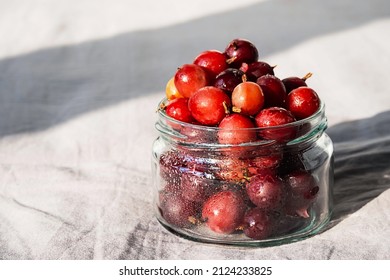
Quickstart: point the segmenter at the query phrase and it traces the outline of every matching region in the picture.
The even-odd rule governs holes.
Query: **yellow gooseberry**
[[[172,77],[168,82],[166,86],[166,96],[168,100],[172,100],[178,98],[183,98],[183,97],[179,92],[176,87],[174,81],[174,77]]]

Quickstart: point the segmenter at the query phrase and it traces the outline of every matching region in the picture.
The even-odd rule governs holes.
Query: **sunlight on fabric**
[[[255,3],[265,2],[256,0],[228,1],[219,0],[211,1],[206,0],[192,1],[176,1],[172,0],[162,1],[147,0],[139,1],[129,1],[121,0],[113,2],[109,0],[102,0],[97,4],[94,0],[78,1],[73,0],[67,1],[59,1],[41,0],[33,2],[18,0],[3,3],[0,12],[0,34],[2,34],[2,46],[0,50],[0,58],[12,56],[48,47],[78,43],[100,38],[104,38],[117,35],[121,33],[163,27],[184,22],[211,15],[242,8]],[[20,34],[25,34],[21,38]]]

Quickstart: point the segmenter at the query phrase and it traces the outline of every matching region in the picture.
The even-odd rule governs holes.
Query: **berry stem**
[[[226,60],[227,65],[228,64],[229,64],[233,63],[236,59],[238,57],[232,57]]]
[[[236,113],[240,113],[241,111],[241,109],[237,107],[233,106],[232,109],[232,111]]]
[[[231,113],[230,112],[225,101],[224,100],[222,104],[225,110],[225,112],[227,115]]]
[[[311,72],[307,73],[302,79],[304,81],[305,81],[313,75]]]
[[[243,171],[243,178],[246,182],[250,182],[251,176],[250,178],[249,172],[247,168],[246,167]]]
[[[201,221],[193,216],[189,216],[188,219],[189,222],[195,225],[197,225],[201,224]]]
[[[239,226],[234,230],[239,231],[243,231],[245,229],[244,225],[241,225]]]
[[[160,106],[156,109],[155,113],[156,111],[156,113],[161,110],[165,110],[167,106],[165,103],[164,103],[160,104]]]

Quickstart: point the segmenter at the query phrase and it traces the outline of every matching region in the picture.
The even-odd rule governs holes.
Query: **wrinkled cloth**
[[[137,3],[102,1],[97,5],[92,1],[43,1],[2,1],[0,13],[0,168],[0,259],[313,259],[390,259],[390,103],[388,66],[390,62],[390,2],[385,0],[364,1],[358,0],[339,1],[301,0],[245,1],[227,4],[221,11],[222,1],[200,1],[189,7],[177,0],[164,1],[165,5],[144,1]],[[224,49],[228,42],[237,37],[247,38],[258,46],[261,59],[277,66],[274,71],[279,77],[304,76],[308,71],[315,74],[308,81],[325,102],[328,119],[327,132],[334,143],[335,175],[333,216],[328,226],[317,235],[295,243],[263,248],[246,248],[198,243],[176,236],[161,226],[154,216],[152,201],[151,148],[157,133],[154,127],[157,103],[164,97],[165,84],[180,65],[191,62],[196,55],[206,49]]]

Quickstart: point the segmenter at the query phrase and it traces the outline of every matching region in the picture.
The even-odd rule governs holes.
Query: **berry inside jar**
[[[301,78],[293,76],[281,79],[275,75],[275,66],[259,59],[259,51],[253,43],[244,39],[235,39],[228,44],[224,51],[208,50],[201,53],[190,63],[180,66],[167,83],[165,97],[159,105],[159,122],[155,125],[162,134],[154,144],[154,162],[156,193],[155,200],[157,217],[164,226],[186,237],[204,242],[249,245],[280,243],[284,240],[297,240],[317,232],[330,218],[332,174],[332,147],[330,139],[323,132],[326,128],[326,118],[324,114],[324,105],[316,91],[306,84],[311,72]]]

